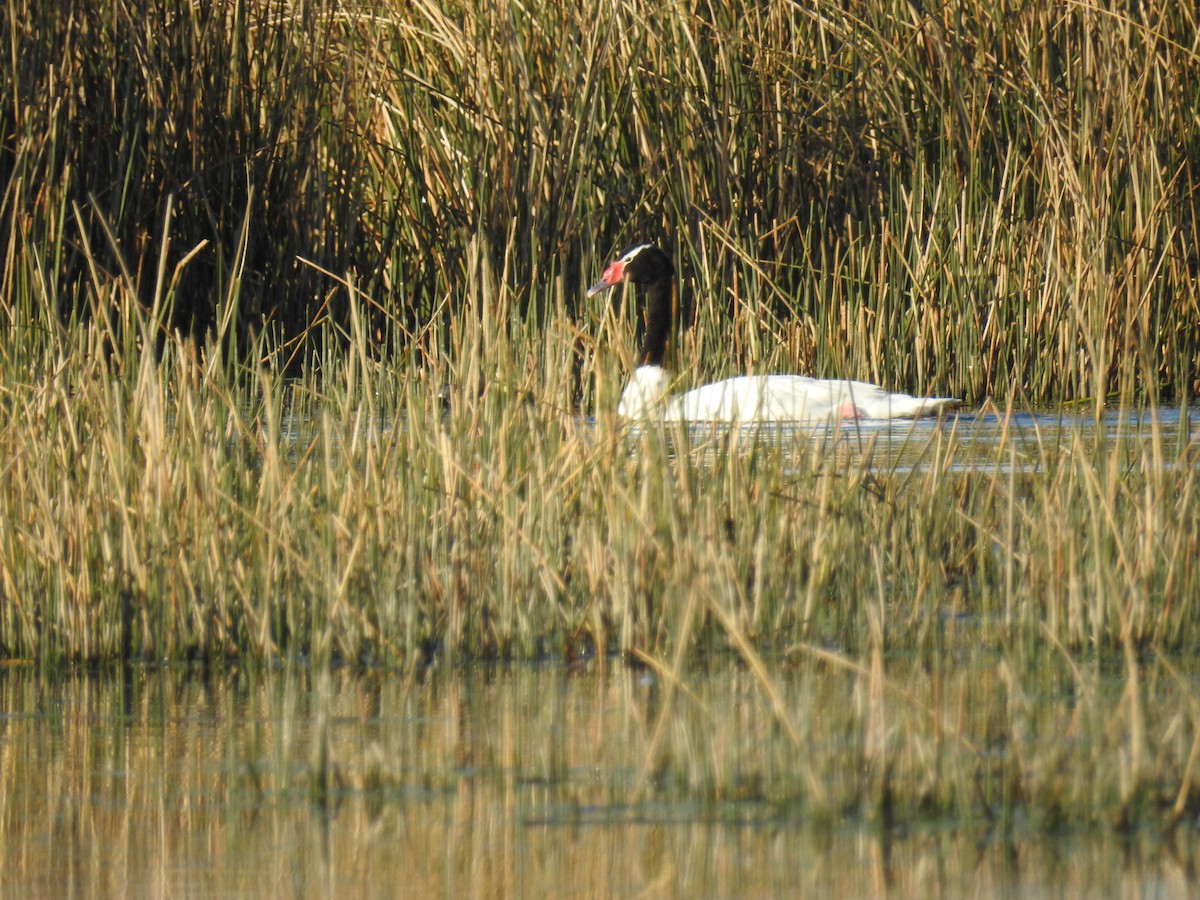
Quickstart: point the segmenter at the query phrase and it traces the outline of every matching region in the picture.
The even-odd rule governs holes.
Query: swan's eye
[[[650,244],[644,244],[633,248],[627,252],[627,254],[622,258],[621,262],[627,264],[633,260],[643,250],[650,246]]]

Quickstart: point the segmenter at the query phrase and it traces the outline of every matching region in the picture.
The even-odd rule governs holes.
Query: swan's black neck
[[[663,366],[673,315],[673,271],[668,264],[668,268],[661,272],[658,277],[643,287],[645,303],[645,333],[640,362],[640,365]]]

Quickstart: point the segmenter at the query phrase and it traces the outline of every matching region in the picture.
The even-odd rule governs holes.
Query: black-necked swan
[[[900,393],[890,393],[874,384],[848,380],[822,380],[800,375],[752,375],[730,378],[675,395],[668,394],[670,377],[662,366],[672,319],[672,288],[675,272],[669,257],[652,244],[641,244],[610,264],[588,292],[589,297],[624,281],[640,287],[646,306],[645,338],[639,364],[623,391],[617,413],[628,420],[655,417],[672,421],[737,423],[774,422],[820,422],[850,418],[893,419],[935,415],[961,402],[954,398],[920,398]]]

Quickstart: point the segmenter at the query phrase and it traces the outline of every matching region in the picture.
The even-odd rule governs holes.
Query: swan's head
[[[669,279],[674,275],[674,268],[668,256],[652,244],[642,244],[631,249],[605,269],[599,281],[589,288],[587,293],[589,297],[608,289],[623,281],[643,285],[659,282]]]
[[[662,417],[665,411],[663,406],[669,385],[669,376],[661,366],[647,365],[638,368],[634,371],[622,394],[618,407],[618,416],[628,419],[642,419],[650,417]]]

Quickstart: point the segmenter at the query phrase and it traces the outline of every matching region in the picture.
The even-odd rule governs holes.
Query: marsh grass
[[[371,344],[438,357],[454,351],[472,266],[486,258],[520,321],[537,329],[560,303],[579,313],[579,284],[594,275],[596,259],[636,240],[657,239],[675,254],[695,325],[679,349],[704,376],[769,367],[866,378],[926,392],[1038,404],[1122,393],[1176,402],[1196,391],[1200,342],[1196,201],[1200,68],[1194,11],[1173,3],[1142,4],[1134,12],[1085,2],[1066,5],[953,3],[921,14],[908,4],[879,0],[854,11],[832,4],[658,6],[598,0],[580,6],[410,3],[321,8],[273,0],[209,7],[163,2],[83,3],[75,12],[18,2],[3,21],[7,79],[0,83],[4,307],[14,327],[31,328],[43,308],[60,321],[114,313],[105,284],[121,276],[145,306],[161,301],[163,323],[200,338],[213,329],[244,342],[266,329],[292,342],[288,360],[311,352],[326,319],[348,332],[354,317],[337,281],[349,276],[364,296]],[[162,272],[180,277],[160,294]]]
[[[600,347],[561,304],[535,332],[505,313],[506,294],[482,265],[452,337],[458,350],[442,368],[413,353],[379,361],[370,351],[365,306],[347,289],[356,324],[296,379],[281,378],[269,365],[240,363],[165,331],[132,297],[118,303],[130,320],[118,328],[98,319],[68,329],[7,372],[2,576],[7,596],[0,637],[8,655],[79,659],[304,655],[411,665],[441,653],[510,657],[615,650],[660,653],[677,639],[709,646],[829,641],[856,654],[879,627],[888,641],[932,653],[941,610],[979,616],[992,640],[1034,639],[1046,631],[1066,647],[1190,649],[1196,616],[1197,447],[1186,409],[1171,426],[1056,429],[1053,440],[1016,439],[1012,414],[967,417],[913,428],[900,457],[854,426],[818,431],[628,429],[611,414],[621,379],[616,345],[631,345],[631,324],[610,318]],[[582,363],[593,385],[595,421],[577,414],[573,384]],[[110,346],[123,337],[130,344],[117,359]]]
[[[729,656],[751,671],[785,740],[816,806],[833,815],[841,802],[817,796],[830,777],[858,779],[847,794],[885,821],[898,809],[967,810],[982,789],[990,815],[1048,793],[1128,823],[1149,811],[1194,816],[1195,695],[1170,660],[1195,652],[1200,585],[1197,433],[1187,407],[1200,367],[1195,244],[1197,28],[1182,5],[1143,6],[1135,17],[1080,3],[1051,14],[1030,4],[999,17],[969,2],[915,21],[911,5],[880,2],[855,15],[827,4],[655,10],[637,3],[523,9],[476,4],[322,12],[266,2],[235,7],[94,5],[74,17],[36,5],[10,7],[4,92],[0,390],[0,653],[45,664],[198,658],[416,668],[435,659],[623,657],[651,667],[671,688],[645,750],[644,785],[666,772],[718,796],[738,752],[691,750],[672,729],[699,659]],[[618,245],[656,237],[678,260],[688,321],[672,348],[685,382],[752,369],[872,379],[901,390],[958,395],[993,412],[914,429],[902,465],[866,430],[781,434],[622,427],[612,414],[636,339],[632,304],[588,305],[582,290]],[[920,700],[892,711],[921,678],[973,705],[969,676],[984,659],[999,672],[994,741],[1020,747],[1023,696],[1056,677],[1091,697],[1098,668],[1117,666],[1125,686],[1120,704],[1086,708],[1100,783],[1010,754],[988,767]],[[861,769],[839,776],[798,725],[805,715],[780,685],[790,665],[852,674],[846,729]],[[1017,439],[1021,409],[1070,400],[1126,420],[1145,411],[1149,428],[1059,429],[1051,441]],[[319,740],[310,753],[314,799],[333,791],[339,766]],[[1148,702],[1161,689],[1179,691],[1166,711]]]
[[[239,658],[312,670],[314,729],[277,752],[304,750],[306,795],[323,807],[354,785],[387,791],[411,776],[395,769],[389,749],[347,755],[329,741],[329,666],[421,670],[427,662],[498,658],[614,661],[613,652],[650,669],[664,690],[645,712],[637,778],[623,778],[611,803],[670,796],[773,803],[823,822],[849,813],[887,824],[927,815],[976,818],[1006,827],[1192,821],[1199,722],[1188,666],[1197,633],[1197,440],[1189,414],[1125,416],[1093,429],[1000,411],[914,426],[907,435],[847,427],[825,432],[624,427],[611,413],[621,381],[618,346],[631,343],[634,322],[609,317],[599,346],[585,346],[598,416],[587,420],[573,408],[581,324],[562,306],[533,335],[512,316],[464,316],[454,337],[460,350],[440,369],[415,353],[380,363],[369,351],[366,318],[294,379],[228,359],[165,330],[132,301],[120,328],[96,317],[60,332],[6,374],[0,542],[1,638],[5,656],[54,663]],[[749,747],[707,713],[701,690],[708,668],[742,665],[770,742]],[[503,292],[482,264],[468,304],[504,308]],[[1032,700],[1047,693],[1066,697],[1061,715]],[[116,335],[140,334],[114,359]],[[523,764],[541,773],[555,755]]]

